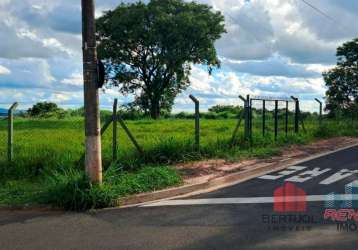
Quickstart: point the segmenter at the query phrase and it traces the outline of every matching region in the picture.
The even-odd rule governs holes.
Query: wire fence
[[[107,168],[114,161],[128,168],[147,162],[171,163],[171,161],[184,161],[197,158],[198,154],[210,155],[222,148],[228,148],[233,136],[233,132],[237,127],[237,136],[242,139],[245,128],[244,123],[238,126],[239,119],[242,115],[243,109],[236,114],[228,118],[212,119],[203,119],[201,114],[198,127],[193,115],[191,119],[163,119],[156,121],[146,119],[140,120],[122,120],[120,111],[116,116],[108,116],[106,120],[102,120],[103,131],[102,140],[102,156],[104,164]],[[66,169],[68,166],[82,168],[84,160],[84,122],[83,117],[72,117],[64,119],[51,118],[47,119],[40,119],[24,118],[16,115],[14,120],[13,149],[13,158],[11,163],[8,159],[8,119],[0,119],[0,165],[15,170],[19,170],[19,174],[37,174],[47,168]],[[254,136],[262,136],[262,127],[265,122],[266,137],[273,138],[275,105],[273,102],[267,102],[265,108],[266,116],[264,121],[262,118],[264,110],[261,102],[252,101],[252,124]],[[278,106],[278,131],[281,135],[285,135],[285,125],[286,103],[282,102]],[[288,106],[288,134],[294,134],[294,118],[295,105],[290,102]],[[113,129],[113,117],[117,117],[115,121],[117,130]],[[200,105],[197,110],[202,114],[205,110],[200,110]],[[195,106],[192,102],[192,111],[195,112]],[[114,141],[113,133],[117,134]],[[317,115],[313,118],[318,121]]]

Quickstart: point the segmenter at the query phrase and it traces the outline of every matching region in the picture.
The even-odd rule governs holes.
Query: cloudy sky
[[[283,96],[295,95],[304,100],[304,109],[314,109],[313,97],[324,97],[325,88],[321,73],[335,64],[335,48],[346,41],[358,36],[358,1],[352,0],[197,0],[200,2],[208,4],[223,12],[226,18],[226,28],[228,32],[216,45],[223,66],[210,77],[201,66],[194,66],[191,77],[191,87],[176,99],[175,111],[193,109],[187,95],[191,93],[199,97],[203,109],[216,104],[239,104],[237,94],[247,94],[269,96]],[[0,107],[7,107],[11,102],[18,101],[23,109],[39,101],[53,101],[64,107],[77,107],[83,105],[81,49],[81,18],[80,0],[0,0]],[[131,101],[131,96],[123,97],[114,89],[107,89],[101,92],[101,106],[108,109],[116,96],[123,105]],[[97,16],[101,15],[102,11],[113,8],[122,1],[116,0],[97,0]],[[320,10],[315,10],[307,4],[311,4]]]

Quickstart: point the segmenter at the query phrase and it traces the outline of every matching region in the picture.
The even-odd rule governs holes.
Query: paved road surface
[[[353,147],[290,168],[285,171],[260,177],[229,187],[209,193],[183,199],[153,204],[149,207],[140,207],[121,209],[114,209],[88,213],[41,212],[31,211],[16,212],[0,211],[0,249],[325,249],[358,249],[358,233],[357,224],[350,220],[347,228],[337,228],[337,223],[332,221],[332,217],[323,219],[326,209],[357,208],[354,195],[350,196],[350,190],[356,191],[354,182],[358,177],[358,147]],[[276,212],[274,208],[274,193],[288,182],[295,185],[294,192],[300,190],[306,193],[306,208],[302,199],[294,206],[284,206],[276,200]],[[300,212],[282,211],[282,209],[299,209],[306,209]],[[329,197],[336,197],[337,201],[333,204]]]

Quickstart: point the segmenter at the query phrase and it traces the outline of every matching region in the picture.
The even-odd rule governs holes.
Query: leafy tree
[[[45,116],[57,113],[58,112],[62,110],[59,108],[58,108],[57,104],[49,102],[40,102],[36,104],[31,108],[27,110],[28,115],[34,117],[41,116]]]
[[[130,4],[121,4],[115,10],[107,12],[97,20],[98,57],[105,61],[108,84],[120,87],[120,91],[124,94],[134,94],[135,98],[134,103],[139,106],[146,112],[150,112],[152,118],[159,118],[161,109],[170,110],[177,95],[189,86],[189,76],[192,64],[202,64],[207,66],[210,74],[213,68],[220,66],[214,44],[225,31],[224,26],[224,16],[219,12],[214,12],[211,7],[193,2],[186,2],[182,0],[151,0],[147,5],[141,2]]]
[[[337,48],[337,63],[336,67],[328,71],[323,73],[324,80],[328,89],[326,93],[327,99],[327,103],[326,108],[331,116],[336,116],[339,114],[348,114],[353,110],[357,110],[358,98],[358,38],[357,38],[345,43],[341,46]]]

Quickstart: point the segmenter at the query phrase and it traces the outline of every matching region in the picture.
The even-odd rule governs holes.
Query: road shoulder
[[[240,183],[256,177],[262,175],[281,170],[293,165],[297,165],[303,162],[310,160],[358,145],[358,138],[348,137],[337,137],[318,141],[307,145],[293,145],[286,148],[281,151],[280,155],[275,156],[268,159],[251,159],[238,162],[230,162],[223,160],[213,160],[203,161],[177,166],[178,171],[183,175],[183,185],[178,187],[170,188],[154,192],[144,193],[123,198],[119,201],[122,208],[142,205],[166,199],[181,198],[193,195],[209,192]]]

